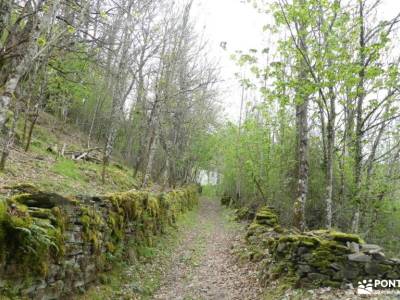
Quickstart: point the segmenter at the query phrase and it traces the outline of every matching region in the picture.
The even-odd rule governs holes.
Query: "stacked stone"
[[[357,284],[358,281],[366,279],[400,279],[400,260],[385,257],[381,247],[377,245],[367,244],[357,235],[328,230],[318,230],[301,233],[293,230],[286,230],[277,225],[278,218],[275,212],[266,206],[258,211],[254,220],[248,228],[247,239],[254,253],[251,257],[263,261],[262,279],[267,280],[276,279],[282,276],[292,280],[295,285],[303,287],[317,287],[321,286],[340,287]]]
[[[7,295],[13,297],[17,295],[33,299],[56,299],[84,291],[90,284],[99,279],[98,274],[111,269],[110,257],[115,257],[118,248],[129,253],[132,249],[126,248],[130,239],[136,242],[143,242],[143,232],[139,232],[139,228],[143,228],[145,224],[137,224],[143,219],[131,217],[120,205],[122,201],[131,207],[140,204],[143,211],[149,210],[146,217],[147,222],[151,222],[148,234],[156,234],[161,233],[163,228],[175,220],[175,211],[171,212],[173,205],[163,205],[164,198],[168,197],[169,201],[179,208],[179,214],[190,208],[197,202],[197,187],[191,187],[157,195],[146,192],[135,192],[112,194],[103,197],[79,196],[70,199],[53,193],[45,193],[27,184],[14,189],[15,194],[7,201],[0,200],[0,241],[3,247],[0,253],[0,295]],[[12,238],[12,226],[23,226],[25,220],[30,220],[26,224],[26,232],[30,230],[31,223],[41,227],[40,232],[47,230],[57,233],[57,252],[50,248],[42,257],[38,257],[37,264],[44,265],[38,273],[36,266],[24,265],[27,258],[22,250],[19,254],[18,259],[9,254],[6,243],[2,239]],[[137,199],[143,199],[137,203],[132,203]],[[34,245],[20,245],[19,248],[29,246]],[[160,209],[153,213],[151,209]],[[151,197],[153,204],[149,203]]]

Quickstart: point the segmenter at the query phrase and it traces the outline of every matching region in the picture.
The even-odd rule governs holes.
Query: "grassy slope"
[[[60,122],[55,118],[47,114],[42,114],[34,131],[31,148],[28,152],[24,152],[22,145],[18,145],[14,147],[10,155],[6,169],[2,174],[0,171],[0,189],[6,185],[12,185],[17,183],[26,182],[32,183],[48,191],[52,191],[64,194],[96,194],[117,191],[128,190],[135,187],[135,182],[131,175],[133,171],[126,167],[115,164],[111,164],[108,170],[106,184],[101,184],[101,165],[95,163],[80,161],[75,161],[60,157],[45,150],[50,146],[58,145],[61,148],[63,144],[66,144],[68,150],[81,150],[85,148],[87,138],[78,130],[69,125],[64,124]],[[17,130],[18,136],[22,136],[22,123]]]

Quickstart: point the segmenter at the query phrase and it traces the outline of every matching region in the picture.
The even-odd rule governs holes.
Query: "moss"
[[[329,280],[323,280],[321,283],[321,285],[326,287],[341,288],[341,282]]]
[[[255,220],[257,223],[273,227],[277,225],[278,223],[278,218],[276,214],[272,211],[272,209],[266,206],[264,206],[257,211],[255,218]]]
[[[4,227],[4,223],[6,220],[7,206],[5,201],[1,199],[0,200],[0,264],[4,261],[5,257],[6,241],[5,242],[6,235],[6,231]]]
[[[10,186],[6,186],[5,189],[8,189],[12,191],[13,192],[23,193],[27,193],[31,194],[39,192],[39,189],[34,185],[30,183],[19,183],[21,184],[17,184]]]
[[[49,209],[39,208],[38,208],[33,210],[31,208],[29,211],[30,216],[35,218],[51,220],[54,222],[56,221],[56,220],[52,212],[53,211]]]
[[[113,243],[109,242],[107,242],[105,246],[106,246],[107,251],[111,253],[114,253],[116,249],[116,247]]]
[[[94,207],[74,202],[78,206],[72,210],[80,212],[80,221],[82,225],[82,236],[85,243],[90,244],[98,269],[102,270],[120,255],[126,230],[134,232],[135,241],[139,244],[150,246],[154,243],[154,235],[163,232],[165,227],[173,224],[179,214],[191,208],[197,204],[198,198],[196,190],[191,187],[175,190],[158,196],[147,191],[135,191],[111,194],[101,198],[108,210],[99,212]],[[7,264],[18,264],[20,272],[14,275],[20,278],[22,274],[26,275],[35,274],[46,275],[50,263],[61,261],[65,253],[64,231],[68,222],[68,214],[63,210],[64,201],[73,202],[68,199],[39,191],[29,190],[29,192],[15,195],[7,201],[0,201],[0,262],[6,261]],[[44,207],[30,207],[33,197],[35,205],[45,203]],[[40,194],[40,199],[35,196],[33,192]],[[106,250],[103,254],[102,249]]]
[[[99,254],[101,249],[102,241],[101,227],[104,225],[102,217],[95,209],[85,206],[81,206],[81,212],[82,214],[80,218],[83,227],[83,239],[91,244],[92,248],[92,253]]]
[[[335,240],[341,242],[355,242],[360,244],[365,243],[358,235],[354,234],[346,233],[335,231],[330,231],[328,234],[328,236],[332,237],[334,241]]]
[[[8,206],[3,200],[1,206],[1,239],[2,246],[1,256],[2,260],[7,262],[7,264],[16,264],[20,273],[24,276],[30,276],[30,274],[39,274],[44,275],[47,273],[49,264],[51,260],[55,260],[64,254],[62,229],[52,224],[52,220],[55,219],[49,212],[40,215],[41,218],[37,218],[31,215],[26,206],[15,202],[11,200]],[[49,217],[45,219],[45,215]]]
[[[48,193],[40,191],[34,193],[24,193],[15,195],[8,201],[15,203],[19,203],[25,205],[29,207],[43,208],[47,208],[49,209],[58,206],[64,206],[75,205],[77,204],[76,200],[61,196],[57,194],[53,193]]]
[[[123,239],[124,231],[123,232],[124,226],[124,220],[123,216],[115,212],[111,211],[109,214],[108,219],[108,224],[112,231],[112,236],[116,241],[120,241]]]
[[[147,209],[150,214],[152,217],[156,217],[160,214],[160,210],[159,203],[158,199],[152,195],[151,194],[148,198],[147,205]]]

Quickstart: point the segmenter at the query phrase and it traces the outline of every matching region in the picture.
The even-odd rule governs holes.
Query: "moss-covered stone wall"
[[[253,220],[249,225],[246,238],[251,250],[248,255],[250,259],[262,262],[261,276],[264,282],[284,277],[292,282],[296,287],[318,287],[322,286],[339,287],[357,286],[359,281],[367,279],[400,279],[400,259],[387,258],[379,245],[367,244],[357,235],[330,230],[317,230],[305,232],[300,232],[283,228],[279,225],[277,215],[273,209],[268,207],[262,207],[257,212]],[[241,219],[246,210],[237,210]]]
[[[110,269],[113,261],[119,258],[124,251],[126,244],[151,244],[156,235],[164,232],[168,226],[173,225],[178,215],[194,207],[198,200],[197,187],[193,186],[162,193],[154,193],[146,191],[132,191],[105,195],[100,197],[80,196],[69,198],[57,194],[43,192],[31,185],[26,184],[12,187],[7,199],[0,199],[0,295],[11,296],[17,295],[34,299],[56,299],[63,295],[84,291],[86,287],[98,279],[98,274]]]

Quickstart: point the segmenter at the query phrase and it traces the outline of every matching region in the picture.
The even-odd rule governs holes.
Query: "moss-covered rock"
[[[277,214],[270,207],[262,207],[257,213],[253,221],[248,227],[246,239],[252,252],[264,253],[261,276],[262,280],[276,279],[280,277],[289,278],[297,287],[318,287],[323,286],[340,287],[343,282],[356,282],[361,279],[373,276],[380,278],[394,278],[399,274],[400,266],[400,260],[393,265],[393,260],[387,260],[378,245],[366,245],[361,236],[332,230],[316,230],[305,232],[300,232],[294,229],[290,230],[279,226]]]
[[[23,282],[20,288],[15,288],[17,293],[26,288],[34,294],[37,286],[29,282],[30,278],[39,279],[47,284],[40,285],[41,290],[52,287],[54,282],[64,281],[64,286],[56,293],[79,289],[94,280],[97,272],[109,270],[111,263],[122,256],[124,248],[128,239],[140,248],[152,244],[156,235],[164,232],[167,226],[174,225],[178,215],[194,207],[198,201],[198,186],[191,186],[159,194],[148,191],[133,191],[109,194],[102,197],[79,197],[80,201],[51,193],[41,191],[31,185],[22,185],[13,188],[12,196],[6,200],[0,199],[0,276],[9,281],[8,287],[15,282]]]
[[[270,207],[264,206],[263,205],[257,212],[255,216],[255,220],[254,221],[258,224],[265,225],[273,227],[277,225],[278,223],[278,219],[277,215]]]
[[[6,266],[6,274],[8,265],[17,265],[19,270],[24,277],[34,274],[46,275],[50,262],[62,256],[64,249],[63,244],[62,227],[58,226],[57,219],[50,211],[40,214],[40,219],[30,214],[27,206],[10,201],[8,204],[2,202],[0,211],[1,217],[0,226],[1,238],[1,244],[4,245],[1,249],[1,256],[2,261]]]

